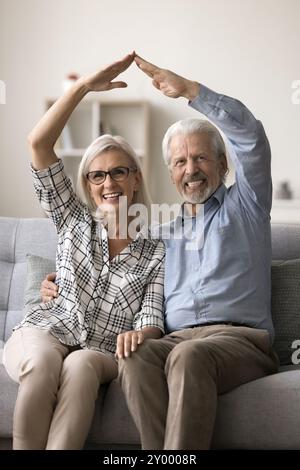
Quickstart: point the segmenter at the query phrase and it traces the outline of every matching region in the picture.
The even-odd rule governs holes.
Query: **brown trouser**
[[[14,413],[13,436],[13,449],[81,449],[86,439],[91,423],[100,384],[110,381],[117,376],[117,364],[112,358],[96,351],[84,349],[79,349],[72,352],[70,348],[64,345],[47,331],[36,328],[23,327],[15,331],[6,344],[4,350],[3,361],[6,369],[11,378],[20,384]]]
[[[270,345],[268,331],[251,328],[226,325],[215,325],[187,329],[175,332],[157,340],[153,339],[146,340],[131,357],[119,361],[119,377],[129,408],[140,434],[143,449],[191,449],[196,450],[209,449],[211,442],[217,409],[217,395],[225,393],[242,384],[276,372],[278,368],[278,360]]]

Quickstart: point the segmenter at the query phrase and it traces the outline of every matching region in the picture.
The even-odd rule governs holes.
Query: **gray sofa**
[[[300,365],[286,365],[281,367],[279,373],[243,385],[219,397],[219,403],[212,447],[222,449],[300,449]],[[23,314],[24,292],[26,277],[26,254],[31,254],[54,259],[56,240],[54,228],[48,219],[28,219],[0,218],[0,333],[1,349],[11,333],[13,326],[21,320]],[[128,411],[121,391],[117,382],[113,381],[109,386],[100,388],[93,422],[86,448],[119,449],[139,448],[139,436]],[[5,449],[11,448],[13,412],[18,386],[10,379],[1,362],[0,369],[0,448]],[[282,260],[300,258],[300,225],[278,225],[272,226],[273,248],[273,259]],[[300,279],[296,278],[296,285],[300,287]]]

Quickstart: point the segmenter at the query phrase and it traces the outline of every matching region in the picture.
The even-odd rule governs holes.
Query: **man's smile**
[[[188,182],[185,183],[185,187],[187,187],[189,189],[193,190],[201,188],[207,181],[205,177],[204,179],[200,179],[196,181]]]

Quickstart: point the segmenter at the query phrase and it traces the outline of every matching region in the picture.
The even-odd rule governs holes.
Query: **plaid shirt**
[[[57,283],[59,287],[58,297],[49,302],[35,306],[28,311],[23,321],[16,327],[27,326],[50,330],[53,335],[66,345],[79,345],[83,348],[89,348],[113,355],[115,353],[117,334],[131,329],[140,330],[145,327],[157,327],[164,332],[163,307],[164,262],[165,250],[163,242],[149,238],[149,233],[139,232],[135,240],[113,259],[109,260],[108,242],[106,229],[94,220],[89,210],[75,195],[70,181],[64,174],[62,160],[44,170],[36,171],[32,168],[35,189],[42,207],[55,224],[58,235],[58,242],[56,260]]]

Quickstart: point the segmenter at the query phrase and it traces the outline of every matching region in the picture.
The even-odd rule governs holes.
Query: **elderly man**
[[[270,147],[262,125],[243,104],[236,100],[212,91],[203,85],[183,78],[170,71],[155,66],[136,56],[135,61],[139,68],[152,78],[153,85],[168,97],[187,97],[190,106],[204,114],[225,133],[235,152],[236,183],[228,189],[223,183],[227,170],[224,142],[217,128],[205,120],[183,120],[171,126],[164,137],[163,152],[172,180],[183,199],[192,209],[189,214],[184,210],[171,224],[171,234],[175,235],[188,218],[196,222],[197,217],[203,217],[204,241],[197,251],[187,250],[185,237],[173,237],[166,239],[165,304],[167,335],[160,339],[147,340],[132,354],[119,361],[120,381],[130,410],[140,434],[143,449],[209,449],[215,421],[218,396],[244,383],[276,372],[278,365],[277,357],[272,350],[273,329],[270,308],[270,264],[271,260],[270,217],[272,190],[270,170]],[[201,212],[196,212],[197,203],[203,204]]]

